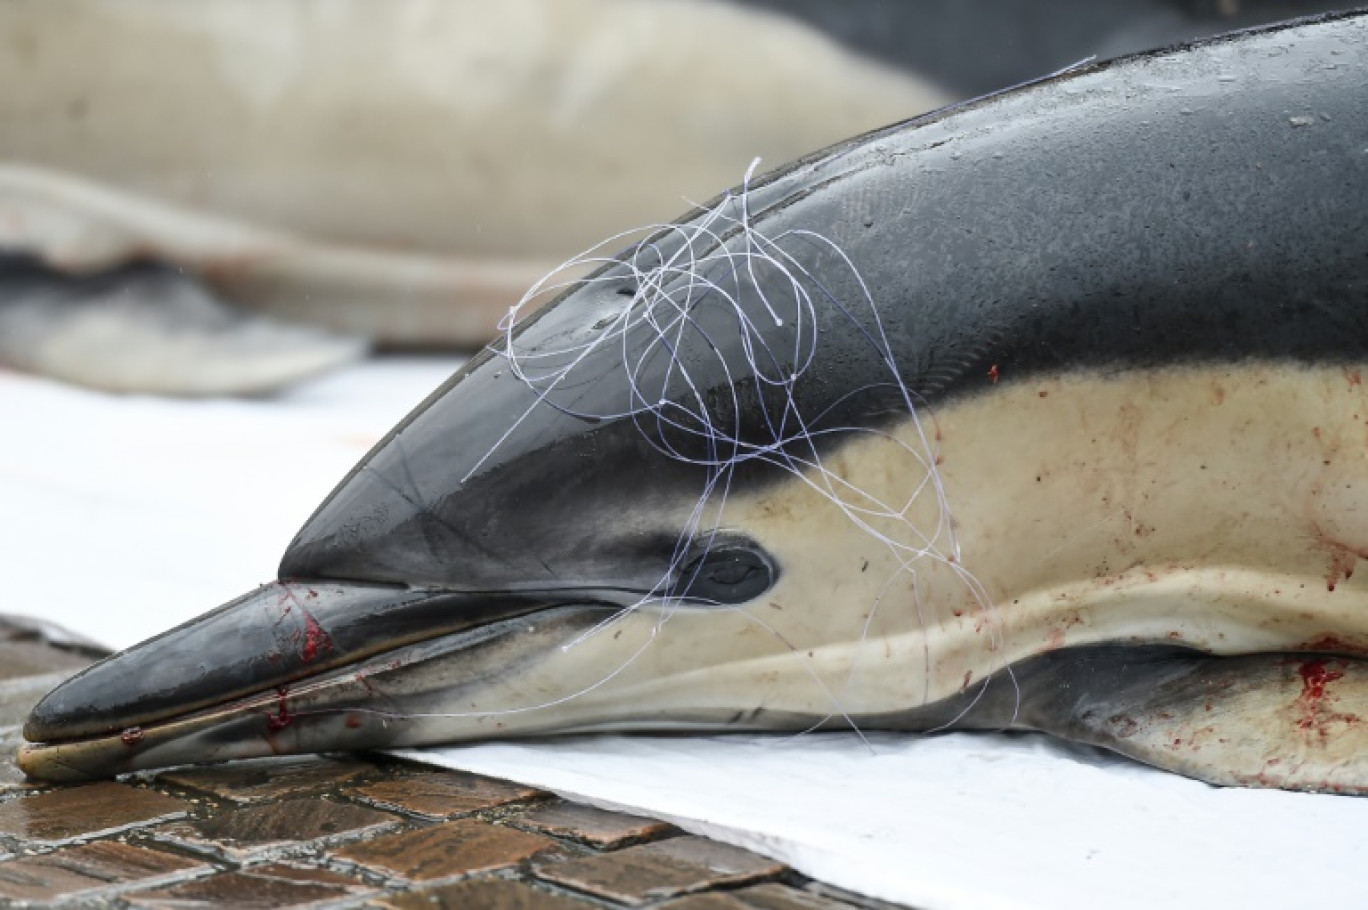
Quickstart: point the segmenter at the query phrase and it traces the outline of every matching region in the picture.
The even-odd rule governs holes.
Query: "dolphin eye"
[[[771,563],[765,554],[753,546],[728,544],[714,546],[691,560],[680,569],[672,595],[695,600],[726,604],[741,603],[757,597],[772,586],[775,574]]]

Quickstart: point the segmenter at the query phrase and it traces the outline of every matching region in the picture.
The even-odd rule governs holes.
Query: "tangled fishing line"
[[[755,225],[750,209],[754,161],[739,188],[687,220],[617,234],[567,262],[532,287],[500,324],[504,342],[493,351],[536,397],[462,479],[468,481],[537,408],[548,407],[593,423],[630,419],[647,442],[667,458],[702,468],[706,479],[657,586],[639,600],[561,647],[570,649],[648,605],[659,615],[649,638],[620,665],[586,688],[541,704],[447,716],[487,716],[542,710],[578,698],[611,681],[644,652],[678,609],[699,603],[679,595],[703,563],[689,555],[710,550],[717,539],[735,471],[753,461],[787,471],[831,503],[844,517],[890,553],[895,567],[865,616],[858,640],[864,641],[887,592],[900,577],[910,580],[918,623],[927,626],[917,582],[918,564],[930,560],[950,567],[982,611],[992,651],[1001,635],[987,592],[962,565],[934,447],[919,418],[916,397],[904,383],[874,298],[853,262],[835,242],[815,231],[795,228],[771,237]],[[910,418],[910,439],[870,426],[826,425],[825,418],[843,402],[871,389],[855,389],[817,414],[805,413],[795,389],[810,372],[821,369],[818,326],[834,317],[860,335],[889,376],[878,388],[893,395]],[[826,465],[821,454],[834,437],[867,434],[899,448],[913,466],[904,476],[920,477],[901,502],[886,502]],[[597,285],[615,305],[555,345],[542,338],[529,342],[520,330],[530,310],[549,293]],[[585,379],[578,372],[588,359],[615,351],[628,391],[619,409],[588,411],[570,391]],[[812,273],[802,255],[822,250],[838,262],[845,285],[859,289],[853,304],[832,292],[833,278]],[[842,692],[854,683],[855,666],[835,688],[807,661],[806,671],[831,700],[831,711],[815,728],[838,716],[857,727],[842,705]],[[759,436],[742,432],[740,384],[754,382],[763,430]],[[708,353],[717,369],[706,382],[684,362],[683,349]],[[914,507],[930,496],[935,517],[928,528],[910,520]],[[806,662],[806,657],[770,623],[748,611],[747,620],[760,625]],[[735,337],[721,337],[715,318],[706,326],[700,314],[720,307],[727,317],[722,326]],[[644,233],[648,236],[617,255],[601,255],[602,250]],[[930,691],[931,657],[923,635],[924,689]],[[560,276],[588,265],[608,266],[587,278]]]

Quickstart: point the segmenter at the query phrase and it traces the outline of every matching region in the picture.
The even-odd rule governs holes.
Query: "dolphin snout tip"
[[[40,743],[26,743],[20,747],[16,761],[21,771],[31,779],[54,783],[85,783],[114,777],[116,772],[108,770],[102,772],[89,770],[70,760],[70,756],[64,755],[69,749]]]

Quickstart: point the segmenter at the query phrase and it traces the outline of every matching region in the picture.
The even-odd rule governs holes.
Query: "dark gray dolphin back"
[[[1101,65],[868,134],[788,166],[687,216],[527,322],[512,342],[518,373],[504,350],[483,353],[423,404],[360,464],[307,523],[282,561],[281,576],[347,578],[473,590],[542,587],[651,589],[676,553],[679,511],[719,480],[762,483],[811,448],[838,444],[840,427],[872,425],[949,396],[984,392],[1041,372],[1273,358],[1314,363],[1362,361],[1368,347],[1368,20],[1356,14],[1307,21]]]
[[[1361,360],[1368,345],[1368,22],[1361,14],[1219,39],[1189,48],[1135,57],[983,101],[865,139],[860,146],[813,165],[806,182],[819,185],[801,202],[776,213],[766,229],[775,234],[800,221],[821,228],[853,257],[891,325],[904,377],[925,399],[986,388],[985,372],[995,364],[1004,382],[1038,371],[1268,358]]]

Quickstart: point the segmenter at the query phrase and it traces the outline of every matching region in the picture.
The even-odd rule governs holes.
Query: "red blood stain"
[[[1357,555],[1345,549],[1333,549],[1331,552],[1329,569],[1327,575],[1327,591],[1333,592],[1341,580],[1348,581],[1352,576],[1357,559]]]
[[[295,717],[289,710],[288,703],[288,687],[282,686],[277,688],[278,695],[276,713],[267,712],[267,727],[270,732],[278,732],[289,726],[294,721]]]
[[[1362,377],[1360,369],[1356,368],[1344,368],[1344,374],[1350,387],[1362,386]]]
[[[992,364],[987,372],[987,375],[991,383],[996,384],[999,378],[999,370],[997,364]]]
[[[144,731],[138,726],[134,726],[124,730],[120,736],[121,742],[127,746],[133,746],[141,742],[144,737]]]
[[[1048,397],[1049,393],[1047,390],[1039,390],[1038,395],[1041,399]]]
[[[304,643],[301,653],[301,659],[306,663],[310,663],[319,655],[320,651],[327,652],[333,650],[334,646],[330,636],[324,631],[311,613],[304,611],[305,625]]]
[[[1333,593],[1340,581],[1351,579],[1357,560],[1368,558],[1368,552],[1335,540],[1316,524],[1312,523],[1316,545],[1328,556],[1329,564],[1327,570],[1327,590]]]
[[[330,636],[324,631],[315,618],[299,601],[294,591],[290,580],[282,580],[282,603],[287,600],[294,605],[299,605],[304,619],[303,646],[300,652],[301,659],[306,663],[312,662],[320,653],[333,650],[334,646]],[[317,592],[310,588],[305,588],[308,598],[317,598]],[[296,631],[289,636],[297,644],[302,636]],[[281,616],[282,620],[291,612],[292,606],[286,606]]]
[[[1322,736],[1329,734],[1325,724],[1334,720],[1355,721],[1356,717],[1332,713],[1322,715],[1322,703],[1326,695],[1327,686],[1345,675],[1343,669],[1346,665],[1342,660],[1313,659],[1301,662],[1298,671],[1303,681],[1303,690],[1300,697],[1303,708],[1303,715],[1297,725],[1301,730],[1315,730]],[[1340,669],[1330,669],[1331,662],[1339,665]]]
[[[1343,677],[1344,672],[1328,669],[1326,660],[1310,660],[1302,663],[1299,672],[1303,680],[1303,689],[1302,698],[1309,702],[1316,702],[1324,698],[1326,685]]]
[[[346,726],[351,729],[355,729],[360,727],[362,723],[361,719],[358,715],[352,714],[347,716],[345,723]]]
[[[1128,738],[1134,735],[1141,729],[1141,725],[1134,717],[1122,714],[1118,714],[1111,717],[1109,721],[1115,731],[1117,736],[1121,738]]]

